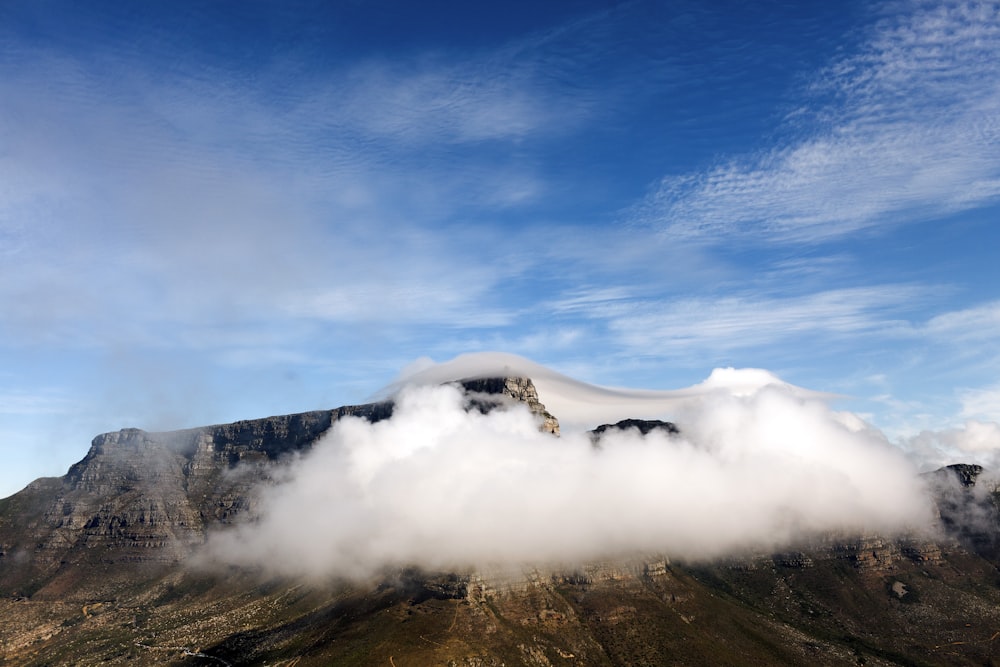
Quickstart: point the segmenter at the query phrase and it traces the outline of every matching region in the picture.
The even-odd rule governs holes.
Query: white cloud
[[[106,71],[33,45],[1,54],[0,96],[9,101],[0,120],[6,150],[0,160],[0,306],[4,315],[3,342],[99,347],[106,345],[198,346],[220,341],[212,332],[227,329],[236,339],[265,324],[277,358],[285,355],[281,345],[302,344],[303,324],[416,324],[475,329],[507,325],[513,316],[501,305],[496,286],[537,260],[521,241],[457,214],[472,205],[492,210],[527,203],[544,191],[544,182],[529,168],[495,165],[489,153],[464,153],[457,161],[442,144],[511,141],[544,132],[563,132],[586,112],[586,105],[562,106],[544,83],[545,67],[530,50],[546,39],[536,36],[514,49],[478,53],[464,61],[431,57],[328,68],[322,75],[282,70],[291,65],[279,59],[251,85],[209,67],[190,77],[148,72],[135,58],[111,59]],[[449,155],[427,159],[435,149]],[[280,75],[296,74],[292,85]]]
[[[702,173],[667,179],[634,211],[637,219],[665,228],[669,234],[684,238],[714,239],[753,236],[780,242],[820,242],[869,228],[931,218],[997,201],[1000,193],[1000,73],[994,64],[1000,55],[1000,9],[993,3],[944,3],[939,5],[903,4],[908,13],[881,21],[859,53],[840,59],[820,74],[814,92],[820,106],[809,134],[761,153],[732,160]]]
[[[635,299],[635,295],[631,289],[621,286],[569,290],[561,295],[560,298],[546,304],[546,308],[554,312],[565,313],[581,312],[590,314],[614,312]]]
[[[62,392],[44,391],[31,393],[23,390],[6,390],[0,389],[0,414],[16,416],[64,415],[79,409],[78,405]]]
[[[453,387],[427,386],[403,389],[392,419],[374,424],[351,418],[337,423],[326,438],[290,466],[277,485],[262,489],[261,517],[256,521],[210,536],[202,561],[249,565],[286,575],[366,577],[384,568],[417,565],[434,569],[538,563],[573,563],[633,552],[664,552],[675,557],[714,557],[747,549],[775,549],[827,531],[903,531],[923,526],[930,510],[912,467],[878,435],[844,426],[844,419],[819,403],[798,398],[775,383],[766,386],[740,395],[699,388],[685,404],[674,404],[683,434],[675,439],[655,432],[643,438],[634,432],[610,435],[598,449],[579,431],[557,438],[541,432],[523,405],[485,415],[464,411],[462,394]],[[558,403],[550,392],[541,396],[546,403]]]
[[[1000,469],[1000,423],[969,420],[962,427],[940,430],[925,430],[914,436],[902,440],[901,444],[924,469],[931,470],[950,464],[961,463],[982,465],[995,475]]]
[[[443,327],[456,326],[471,328],[486,328],[507,325],[513,320],[513,313],[483,308],[480,302],[490,282],[483,280],[485,286],[459,285],[448,282],[437,282],[432,275],[412,284],[368,284],[364,281],[356,281],[349,286],[328,288],[291,296],[285,306],[285,312],[291,316],[350,323],[382,322],[400,326],[418,323],[435,324]]]
[[[327,95],[315,99],[299,112],[312,113],[334,128],[351,129],[365,135],[400,141],[423,143],[442,141],[460,142],[518,138],[552,126],[557,119],[552,108],[544,102],[544,91],[535,88],[528,72],[516,72],[511,77],[509,67],[500,63],[452,65],[428,63],[405,68],[387,63],[368,63],[341,76]]]
[[[962,417],[972,419],[987,419],[1000,422],[1000,385],[981,389],[968,389],[960,392],[960,399],[962,406],[960,413]]]
[[[949,341],[958,342],[974,339],[995,339],[997,330],[1000,330],[1000,300],[969,308],[945,313],[931,318],[925,326],[926,333],[935,339],[945,342]]]
[[[626,347],[652,354],[680,355],[695,348],[721,350],[739,349],[773,344],[806,334],[825,337],[868,335],[886,335],[910,329],[906,320],[892,318],[892,314],[904,311],[920,296],[920,290],[910,286],[891,286],[838,289],[799,296],[783,297],[756,295],[681,299],[676,301],[652,303],[636,302],[629,305],[630,312],[623,313],[620,305],[611,308],[609,327]],[[596,317],[605,316],[602,307],[596,304],[590,313]]]

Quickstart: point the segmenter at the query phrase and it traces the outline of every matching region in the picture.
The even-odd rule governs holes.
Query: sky
[[[0,498],[38,477],[59,475],[85,455],[93,435],[121,428],[171,429],[365,402],[409,368],[486,350],[516,354],[577,380],[604,386],[673,390],[700,384],[718,368],[759,368],[792,385],[837,395],[834,408],[858,415],[925,469],[959,456],[989,464],[1000,444],[1000,66],[1000,4],[935,2],[580,2],[576,3],[228,2],[0,2]]]

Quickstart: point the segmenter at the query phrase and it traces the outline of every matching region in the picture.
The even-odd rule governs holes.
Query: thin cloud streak
[[[995,301],[965,309],[943,313],[930,319],[925,328],[927,334],[937,339],[953,341],[983,339],[990,341],[996,340],[996,333],[1000,328],[1000,301]]]
[[[590,317],[608,317],[608,326],[624,345],[635,352],[673,356],[688,353],[691,349],[732,350],[773,344],[807,334],[827,339],[863,335],[891,335],[910,330],[910,324],[901,316],[923,292],[917,286],[887,286],[832,290],[799,296],[773,296],[754,294],[708,298],[683,299],[671,302],[614,302],[607,308],[600,302],[590,307]],[[900,313],[898,318],[891,317],[891,313]]]
[[[960,416],[971,419],[985,419],[1000,422],[1000,384],[978,389],[968,389],[961,391],[959,395],[962,406]]]
[[[72,399],[59,392],[36,393],[5,391],[0,391],[0,414],[18,416],[59,415],[65,415],[80,407]]]

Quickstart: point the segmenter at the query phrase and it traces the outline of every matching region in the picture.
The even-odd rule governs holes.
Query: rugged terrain
[[[392,571],[367,584],[264,579],[250,571],[211,573],[190,568],[185,560],[210,529],[253,518],[259,486],[268,484],[278,462],[310,447],[337,420],[350,415],[376,421],[392,416],[393,403],[386,402],[162,433],[129,429],[96,437],[87,456],[60,478],[41,479],[0,503],[0,664],[25,665],[154,664],[199,665],[627,665],[916,665],[1000,663],[1000,583],[996,492],[983,486],[978,466],[951,466],[931,476],[943,525],[939,538],[890,539],[873,535],[832,538],[781,554],[751,554],[712,564],[675,562],[664,554],[637,555],[620,561],[497,572]],[[544,409],[530,380],[516,377],[464,381],[469,408],[488,411],[516,402],[527,404],[543,431],[558,435],[558,420]],[[594,429],[595,445],[609,428],[678,431],[672,423],[629,420]]]

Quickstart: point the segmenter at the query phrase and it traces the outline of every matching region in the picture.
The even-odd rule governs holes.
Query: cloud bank
[[[526,407],[518,405],[484,414],[466,410],[466,398],[457,386],[410,382],[397,391],[394,417],[374,424],[353,417],[337,422],[318,444],[282,470],[278,483],[263,489],[258,520],[211,536],[201,560],[260,568],[277,575],[364,578],[385,569],[415,565],[435,570],[537,563],[575,563],[644,551],[697,560],[759,549],[778,549],[829,531],[903,531],[928,524],[930,509],[915,469],[898,450],[856,418],[831,411],[818,397],[786,384],[764,371],[717,370],[707,382],[678,392],[629,392],[590,387],[591,394],[617,398],[616,411],[650,410],[651,401],[660,403],[663,417],[679,423],[682,434],[611,432],[595,447],[585,431],[566,431],[558,438],[542,432]],[[539,396],[550,407],[587,396],[586,384],[564,384],[562,394],[551,370]],[[443,369],[436,367],[409,374],[430,377]],[[466,371],[475,357],[456,364]]]

